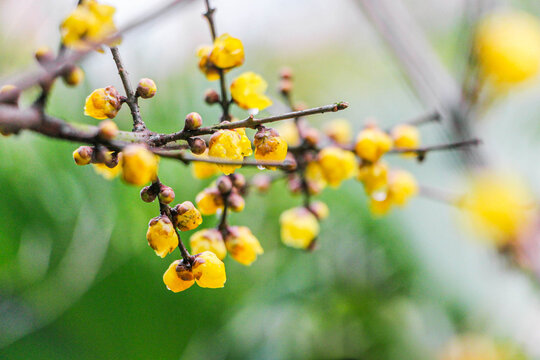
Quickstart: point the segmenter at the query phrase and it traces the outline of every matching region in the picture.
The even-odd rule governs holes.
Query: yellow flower
[[[369,195],[377,191],[385,189],[388,183],[388,167],[386,163],[381,161],[371,164],[365,164],[360,167],[358,175],[358,180],[362,182],[364,186],[365,192]]]
[[[341,145],[346,145],[350,143],[352,139],[352,131],[350,123],[345,119],[334,119],[325,126],[324,131],[327,136],[331,139],[337,143]]]
[[[280,135],[285,141],[288,145],[292,146],[296,146],[300,144],[300,140],[297,128],[294,121],[283,121],[276,125],[276,129]]]
[[[224,259],[227,253],[226,246],[220,231],[217,229],[203,229],[193,234],[190,239],[190,243],[191,249],[193,254],[201,253],[207,251],[214,253],[220,260]]]
[[[177,271],[177,267],[183,260],[177,260],[172,262],[163,276],[163,280],[168,289],[176,293],[187,289],[193,285],[195,281],[193,276],[184,276],[185,278],[184,280],[181,276]]]
[[[390,197],[387,192],[387,194],[381,194],[385,196],[385,197],[381,199],[378,197],[370,196],[369,201],[369,208],[372,214],[377,216],[381,216],[386,214],[391,210],[392,206],[393,205]]]
[[[478,174],[471,179],[468,194],[462,199],[461,206],[470,212],[473,228],[481,234],[491,238],[500,246],[513,240],[531,221],[531,212],[532,208],[528,206],[531,202],[532,197],[527,188],[520,180],[508,175],[487,172]]]
[[[115,178],[121,173],[122,169],[122,153],[118,153],[118,162],[114,167],[110,167],[105,164],[101,163],[92,164],[95,172],[103,177],[108,180],[111,180]]]
[[[357,168],[357,162],[353,153],[349,151],[343,150],[337,147],[331,146],[319,151],[318,161],[325,179],[330,186],[335,187],[339,186],[343,180],[349,179],[355,175]]]
[[[84,114],[100,120],[110,118],[114,118],[117,114],[122,104],[120,100],[120,96],[117,90],[112,86],[105,88],[100,88],[93,91],[86,99],[84,110]]]
[[[217,67],[223,69],[228,69],[242,65],[244,61],[244,50],[242,42],[239,39],[232,37],[228,34],[224,34],[215,39],[211,52],[208,59]]]
[[[89,164],[91,162],[93,150],[91,147],[87,146],[82,146],[78,148],[73,152],[73,158],[76,164],[80,166]]]
[[[149,244],[158,256],[163,258],[174,250],[178,246],[179,240],[173,225],[167,216],[162,215],[152,219],[149,224],[149,227],[146,236]]]
[[[74,66],[67,72],[63,75],[63,79],[66,84],[70,86],[76,86],[80,84],[84,79],[85,74],[84,73],[84,72],[80,67]]]
[[[368,127],[359,133],[356,140],[355,149],[357,155],[364,160],[371,162],[376,162],[384,154],[392,148],[392,140],[388,134],[375,127]]]
[[[198,227],[202,222],[202,217],[199,211],[194,206],[190,201],[186,201],[181,204],[179,204],[174,207],[173,220],[176,226],[182,231],[187,231],[192,230]]]
[[[129,145],[123,150],[122,173],[124,182],[134,185],[141,186],[157,178],[158,162],[158,157],[148,150],[143,145],[133,144],[134,145]]]
[[[282,242],[286,245],[296,248],[304,249],[308,248],[315,238],[318,236],[320,229],[319,223],[316,217],[308,210],[302,207],[296,207],[283,212],[280,217],[281,235]]]
[[[260,76],[252,72],[245,72],[236,78],[232,83],[230,87],[232,99],[242,108],[245,109],[251,109],[255,108],[260,110],[264,109],[272,104],[272,102],[264,93],[268,86],[265,80]]]
[[[204,215],[212,215],[216,213],[218,209],[223,209],[223,199],[219,191],[215,188],[207,188],[202,191],[196,196],[195,200],[198,208],[200,212]]]
[[[199,65],[198,63],[199,68],[205,75],[208,80],[211,81],[219,80],[220,76],[219,71],[214,64],[210,61],[209,57],[212,50],[212,46],[200,46],[197,51],[197,57],[199,57]]]
[[[282,162],[286,158],[287,152],[287,144],[283,138],[273,129],[260,128],[255,135],[254,140],[255,151],[254,155],[257,160],[262,161]],[[273,166],[267,166],[268,169],[274,170],[277,168]]]
[[[417,127],[407,124],[402,124],[394,127],[392,130],[391,134],[394,141],[394,147],[399,148],[418,148],[420,144],[420,134]],[[410,152],[402,154],[405,156],[415,156],[415,153]]]
[[[71,12],[61,25],[61,29],[62,41],[65,46],[78,50],[89,50],[93,44],[101,42],[116,32],[116,27],[113,20],[113,16],[115,12],[115,8],[111,6],[98,4],[96,0],[84,0],[76,9]]]
[[[196,178],[201,179],[205,179],[213,176],[220,173],[218,166],[212,163],[202,162],[198,161],[194,161],[192,164],[192,175]],[[208,158],[208,149],[206,149],[204,153],[200,155],[193,155],[196,157],[204,158]]]
[[[409,172],[402,170],[393,170],[388,177],[388,184],[386,189],[386,193],[382,192],[376,192],[371,194],[370,199],[370,210],[375,215],[383,215],[390,211],[393,205],[404,206],[408,202],[410,198],[418,193],[418,186],[414,177]]]
[[[206,288],[220,288],[224,286],[226,279],[225,267],[223,263],[213,252],[205,251],[195,257],[192,271],[198,286]]]
[[[409,172],[402,170],[395,170],[391,172],[389,180],[389,191],[393,203],[400,206],[404,206],[412,196],[415,196],[418,192],[418,186],[416,181],[414,177]]]
[[[467,334],[458,336],[451,340],[444,348],[441,353],[437,358],[439,360],[511,360],[526,359],[526,356],[517,356],[516,351],[511,351],[514,356],[509,356],[508,350],[496,343],[491,339],[481,335],[471,334]]]
[[[480,22],[476,35],[475,44],[475,49],[479,64],[484,77],[496,84],[502,86],[516,84],[536,76],[540,68],[540,23],[537,18],[526,12],[498,12],[489,15]]]
[[[319,193],[326,187],[327,183],[325,179],[321,165],[316,161],[310,161],[306,167],[305,176],[309,186],[310,193],[315,194]]]
[[[229,228],[229,232],[226,239],[226,246],[230,254],[235,260],[244,265],[251,265],[256,260],[257,256],[263,254],[264,252],[257,238],[252,233],[250,229],[244,226],[235,226]]]
[[[245,134],[245,129],[236,129],[234,130],[220,130],[213,134],[209,143],[209,156],[234,161],[242,161],[244,157],[252,154],[251,143]],[[218,164],[219,169],[225,174],[228,175],[232,173],[237,169],[241,167],[241,165],[228,165]]]

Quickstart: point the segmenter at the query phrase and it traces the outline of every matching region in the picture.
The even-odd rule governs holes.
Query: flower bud
[[[178,246],[179,240],[173,225],[169,218],[165,215],[161,215],[154,218],[149,222],[149,226],[146,237],[147,237],[148,243],[154,250],[157,255],[163,258],[174,250]]]
[[[112,154],[109,150],[102,146],[98,146],[94,152],[93,153],[93,157],[92,162],[102,164],[106,164],[111,162],[112,160]]]
[[[219,288],[223,287],[226,280],[225,266],[221,260],[213,253],[209,251],[206,251],[196,256],[195,257],[192,271],[198,285],[205,288]]]
[[[320,134],[318,130],[314,128],[307,128],[306,130],[305,128],[304,136],[306,143],[310,145],[311,146],[316,146],[318,143],[320,139]]]
[[[114,121],[108,119],[103,121],[98,125],[98,133],[99,137],[105,140],[111,140],[115,138],[118,134],[119,130],[118,127]]]
[[[282,79],[291,80],[293,76],[293,73],[291,68],[287,67],[283,67],[280,71],[280,78]]]
[[[296,170],[297,166],[297,163],[292,154],[288,154],[283,162],[282,170],[283,169],[286,171],[292,171]]]
[[[271,183],[271,179],[270,176],[263,174],[258,174],[253,177],[252,182],[253,186],[261,193],[263,193],[267,192],[270,187]]]
[[[21,92],[18,88],[13,85],[7,84],[9,85],[5,85],[0,88],[0,103],[2,104],[17,105]]]
[[[196,201],[197,207],[203,215],[212,215],[216,213],[218,209],[223,208],[223,200],[222,196],[216,188],[207,188],[202,191],[197,195],[195,199]]]
[[[202,223],[202,219],[201,214],[190,201],[186,201],[181,204],[176,205],[173,209],[173,220],[177,227],[182,231],[187,231],[192,230],[198,227]]]
[[[140,193],[140,196],[143,201],[149,203],[154,201],[157,195],[153,189],[152,186],[147,186],[143,187]]]
[[[64,82],[69,86],[76,86],[80,84],[84,79],[85,74],[81,68],[76,66],[74,66],[67,70],[62,77]]]
[[[244,188],[246,184],[246,180],[243,174],[232,174],[231,177],[233,186],[237,189],[240,190]]]
[[[216,183],[216,185],[218,189],[221,194],[228,194],[232,189],[233,184],[231,180],[228,176],[222,176],[220,177],[219,177]]]
[[[293,194],[299,194],[302,190],[302,183],[300,179],[296,176],[292,176],[288,178],[288,182],[287,183],[289,191]]]
[[[287,155],[287,151],[288,147],[287,144],[283,138],[279,136],[278,132],[274,129],[270,128],[260,127],[254,137],[253,143],[255,147],[255,158],[260,161],[267,161],[280,162],[284,160]],[[275,170],[276,166],[264,166],[271,170]]]
[[[160,203],[167,204],[171,203],[174,199],[175,198],[175,194],[172,188],[168,186],[161,184],[160,188],[159,197]]]
[[[193,154],[199,155],[204,154],[207,148],[206,143],[203,138],[196,137],[195,138],[191,138],[187,141]]]
[[[53,51],[50,48],[46,46],[42,46],[37,49],[35,53],[35,57],[39,64],[44,65],[51,62],[55,60],[55,56]]]
[[[136,91],[136,94],[140,97],[144,99],[146,99],[154,97],[157,91],[157,88],[155,83],[152,79],[146,78],[144,78],[139,81]]]
[[[292,91],[293,87],[293,83],[291,80],[287,79],[282,79],[279,83],[279,90],[283,95],[287,95]]]
[[[193,130],[198,129],[201,125],[202,127],[202,118],[199,114],[195,112],[191,112],[186,116],[184,129],[189,130]]]
[[[245,201],[243,197],[239,194],[237,192],[233,192],[228,196],[227,201],[228,205],[231,210],[236,212],[240,212],[244,209],[245,205]]]
[[[207,104],[211,105],[219,102],[220,101],[220,97],[218,93],[213,89],[207,89],[204,95],[204,99]]]
[[[73,152],[73,158],[76,164],[79,165],[86,165],[90,163],[92,159],[93,151],[92,147],[86,146],[81,146]]]
[[[319,220],[322,220],[328,217],[329,213],[329,209],[327,205],[324,202],[320,201],[314,201],[310,206],[310,210],[316,215]]]
[[[187,273],[191,274],[191,272],[183,267],[183,260],[176,260],[171,264],[163,276],[163,280],[168,289],[176,293],[187,289],[195,283],[193,275],[192,274],[190,279],[186,274]],[[182,271],[178,271],[178,267],[182,267]]]

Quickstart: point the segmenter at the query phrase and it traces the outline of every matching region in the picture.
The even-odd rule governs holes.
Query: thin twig
[[[119,51],[117,47],[111,47],[110,49],[120,77],[124,88],[126,93],[126,102],[130,109],[133,121],[133,132],[140,132],[146,130],[146,126],[144,122],[141,117],[137,98],[136,93],[132,86],[129,78],[128,73],[121,59]]]
[[[343,102],[336,103],[319,107],[272,116],[265,118],[257,119],[252,116],[240,121],[232,122],[226,122],[207,127],[202,127],[196,130],[182,130],[175,133],[164,135],[157,135],[152,137],[152,141],[155,145],[159,145],[178,140],[184,140],[190,137],[208,134],[212,134],[219,130],[241,128],[255,128],[262,124],[309,115],[320,114],[327,112],[334,112],[346,109],[349,103]]]
[[[474,139],[468,140],[436,145],[422,147],[416,148],[395,148],[389,151],[389,153],[409,153],[424,154],[428,152],[445,150],[464,149],[471,146],[477,146],[482,143],[480,139]]]
[[[132,21],[120,29],[115,33],[99,42],[92,43],[88,42],[88,49],[81,51],[76,51],[69,54],[64,54],[48,65],[46,69],[41,67],[35,71],[27,71],[14,80],[2,81],[2,83],[8,83],[13,85],[21,91],[29,88],[43,81],[50,79],[50,77],[57,77],[61,75],[67,67],[76,63],[105,44],[113,43],[116,40],[120,39],[122,35],[158,17],[170,12],[173,8],[182,3],[187,3],[195,0],[174,0],[169,3],[153,11],[149,12],[145,15]],[[0,94],[0,103],[6,100],[6,94]]]
[[[220,104],[222,108],[223,112],[220,121],[229,121],[230,119],[229,110],[231,102],[230,102],[227,90],[225,75],[225,71],[223,69],[216,67],[219,76],[221,96],[220,100]],[[217,35],[215,23],[214,16],[216,9],[210,6],[209,0],[205,0],[206,11],[203,15],[208,21],[211,33],[212,41],[215,41]]]

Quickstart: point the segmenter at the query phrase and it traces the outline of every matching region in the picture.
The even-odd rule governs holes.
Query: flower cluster
[[[418,125],[426,120],[401,123],[386,131],[371,121],[354,136],[353,126],[344,118],[328,121],[321,130],[309,125],[307,115],[347,109],[348,104],[343,102],[311,109],[300,103],[293,102],[293,72],[289,69],[281,70],[278,89],[292,112],[258,119],[254,115],[273,104],[266,94],[268,83],[259,75],[247,70],[228,83],[226,76],[229,71],[245,64],[245,53],[242,41],[228,34],[216,35],[212,9],[207,2],[206,17],[210,25],[213,43],[197,49],[198,67],[209,81],[219,81],[219,92],[211,88],[204,93],[206,104],[221,106],[221,117],[203,127],[203,119],[198,112],[189,112],[180,128],[166,135],[148,130],[139,110],[139,99],[151,99],[157,95],[157,87],[153,79],[143,78],[133,88],[121,60],[114,39],[118,39],[113,18],[115,8],[90,0],[83,0],[62,24],[62,48],[57,56],[49,48],[39,48],[34,57],[45,70],[60,68],[55,75],[40,78],[41,94],[33,106],[44,113],[47,97],[57,77],[62,77],[67,85],[77,85],[84,80],[84,72],[72,63],[56,66],[63,51],[88,50],[108,45],[122,81],[123,91],[111,86],[95,89],[86,98],[84,114],[100,121],[97,126],[82,129],[57,119],[52,123],[43,115],[44,129],[33,130],[62,138],[85,143],[73,152],[73,161],[79,166],[90,165],[108,180],[120,176],[125,183],[141,187],[140,198],[147,203],[157,202],[160,214],[149,221],[146,239],[158,257],[164,258],[178,249],[181,257],[170,264],[163,277],[165,285],[174,292],[185,290],[196,282],[200,287],[222,288],[226,280],[224,260],[227,255],[243,265],[250,265],[265,252],[257,237],[247,226],[229,224],[229,213],[244,211],[249,188],[253,188],[264,194],[276,180],[285,179],[290,193],[302,195],[302,204],[284,211],[279,218],[281,239],[284,244],[297,249],[312,250],[316,247],[322,221],[330,215],[327,205],[312,198],[327,188],[337,189],[347,180],[357,179],[363,186],[372,214],[384,215],[396,206],[405,206],[419,191],[419,186],[411,173],[390,166],[386,155],[398,153],[407,158],[422,161],[430,150],[452,149],[477,144],[477,140],[422,147]],[[485,79],[492,78],[496,82],[519,82],[536,74],[540,57],[532,43],[540,33],[531,19],[522,20],[516,31],[521,36],[516,48],[519,56],[513,59],[510,53],[513,48],[504,34],[502,44],[495,41],[499,33],[513,24],[514,18],[488,18],[479,28],[475,51]],[[464,208],[502,244],[509,244],[529,219],[522,210],[528,195],[506,182],[497,182],[495,176],[472,184],[470,193],[457,202]],[[217,178],[197,195],[194,202],[184,201],[173,206],[175,191],[162,183],[158,175],[161,158],[175,159],[191,165],[193,176],[200,179]],[[16,107],[20,93],[16,87],[7,85],[0,89],[1,103]],[[133,131],[120,131],[115,121],[127,105],[133,121]],[[247,180],[238,170],[247,165],[258,167],[262,172]],[[230,112],[231,105],[247,111],[250,115],[244,120],[235,119]],[[197,230],[189,238],[189,252],[182,239],[183,232]],[[6,135],[19,131],[16,126],[3,127],[0,131]],[[211,215],[218,219],[212,227],[205,226]],[[489,195],[494,192],[505,195],[495,200]],[[269,127],[269,122],[284,121],[274,128]],[[504,61],[498,58],[501,52],[507,55]],[[199,229],[204,219],[205,228]],[[427,121],[435,119],[431,114]]]

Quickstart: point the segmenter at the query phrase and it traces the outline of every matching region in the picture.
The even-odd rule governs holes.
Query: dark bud
[[[112,155],[109,150],[102,146],[99,146],[98,148],[94,150],[93,155],[93,162],[96,163],[101,163],[105,164],[109,163],[112,159]]]
[[[161,184],[160,188],[159,197],[160,202],[164,204],[170,204],[173,200],[174,202],[175,194],[172,188],[168,186]]]
[[[143,201],[149,203],[154,201],[157,195],[153,190],[151,186],[147,186],[141,189],[140,196]]]
[[[232,211],[239,212],[243,210],[245,206],[245,201],[243,197],[239,194],[236,192],[231,192],[227,199],[227,202],[229,206]]]
[[[293,84],[291,80],[285,79],[284,79],[279,82],[279,91],[284,95],[289,95],[293,88]]]
[[[280,78],[284,80],[291,80],[293,76],[293,73],[291,68],[287,67],[283,67],[280,71]]]
[[[146,99],[154,97],[157,91],[157,88],[155,83],[152,79],[146,78],[144,78],[139,81],[136,91],[136,94],[140,97],[144,99]]]
[[[291,193],[295,194],[299,194],[302,190],[302,185],[301,181],[298,177],[294,176],[295,177],[289,177],[288,182],[288,187]]]
[[[222,176],[217,180],[216,184],[217,188],[221,194],[227,194],[231,192],[233,185],[233,184],[231,180],[228,176]]]
[[[197,155],[203,154],[207,148],[205,140],[201,138],[197,137],[193,138],[188,139],[188,143],[192,152],[193,153]]]
[[[297,163],[292,154],[288,153],[283,163],[282,169],[283,169],[286,171],[292,171],[296,170],[297,166]]]
[[[230,177],[232,177],[233,186],[238,189],[240,190],[244,188],[246,185],[246,181],[245,177],[241,174],[234,174]]]
[[[185,124],[184,128],[187,130],[193,130],[197,129],[202,126],[202,118],[199,114],[195,112],[191,112],[186,116],[185,120]]]
[[[271,177],[267,175],[263,174],[258,174],[253,177],[252,182],[253,186],[261,193],[263,193],[267,192],[270,187],[271,183]]]
[[[44,46],[45,47],[40,47],[35,53],[35,57],[39,64],[44,65],[50,63],[55,60],[55,56],[52,50],[48,47]]]
[[[0,88],[0,104],[18,105],[18,101],[21,93],[20,89],[19,89],[13,85],[5,85]]]
[[[204,95],[204,99],[207,104],[211,105],[220,102],[220,97],[218,93],[213,89],[207,89]]]

